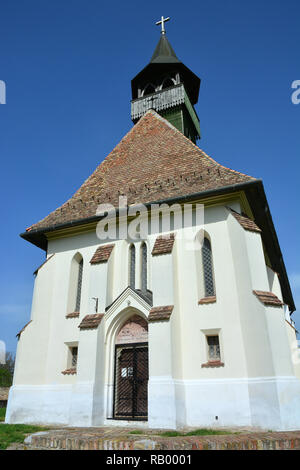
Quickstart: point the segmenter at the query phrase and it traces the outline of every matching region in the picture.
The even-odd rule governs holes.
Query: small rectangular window
[[[78,349],[78,347],[72,347],[71,350],[71,364],[72,368],[76,368],[77,366]]]
[[[220,355],[220,351],[219,336],[207,336],[208,354],[208,360],[211,361],[220,361],[221,357]]]

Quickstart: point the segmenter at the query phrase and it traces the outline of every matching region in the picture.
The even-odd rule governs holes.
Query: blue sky
[[[153,1],[149,4],[134,0],[114,3],[91,0],[12,0],[1,2],[0,55],[0,79],[6,82],[8,102],[0,107],[1,200],[2,204],[0,308],[0,338],[6,342],[8,351],[15,351],[16,334],[29,319],[35,268],[44,260],[44,252],[19,238],[19,233],[67,200],[128,131],[132,125],[130,118],[130,81],[149,61],[160,35],[156,22],[162,15],[172,17],[166,25],[168,38],[178,57],[202,79],[199,102],[196,107],[201,122],[202,138],[198,145],[220,163],[263,180],[294,294],[296,305],[300,305],[299,203],[300,143],[300,106],[291,103],[292,81],[300,79],[299,56],[300,31],[299,24],[300,4],[299,0],[232,0],[198,1]],[[293,318],[300,329],[300,313],[296,312]]]

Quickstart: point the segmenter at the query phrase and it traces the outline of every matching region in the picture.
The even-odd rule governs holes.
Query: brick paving
[[[284,432],[250,432],[246,430],[239,430],[238,434],[195,436],[163,437],[159,435],[162,431],[147,429],[141,430],[142,434],[129,434],[134,428],[105,427],[97,428],[71,428],[54,429],[30,435],[26,439],[24,444],[12,448],[22,450],[28,449],[37,450],[155,450],[296,450],[300,450],[300,431]]]

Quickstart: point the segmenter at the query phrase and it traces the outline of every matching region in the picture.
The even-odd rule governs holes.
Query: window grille
[[[78,312],[80,311],[81,295],[82,283],[83,265],[83,260],[82,258],[78,266],[78,276],[77,289],[76,302],[75,311]]]
[[[136,246],[132,245],[130,247],[130,255],[129,253],[130,259],[130,266],[129,270],[130,282],[130,287],[134,289],[135,287],[135,247]]]
[[[211,242],[207,239],[209,238],[204,238],[202,249],[202,258],[204,278],[204,283],[205,297],[212,296],[216,295],[215,294],[215,290],[213,274],[212,257]]]
[[[144,293],[147,289],[147,247],[146,243],[143,243],[141,247],[142,262],[141,271],[141,288]]]
[[[72,359],[71,362],[72,367],[75,368],[77,367],[78,349],[78,347],[72,347],[71,350]]]
[[[219,337],[217,336],[209,336],[207,337],[208,351],[208,359],[211,361],[215,361],[220,360],[220,352]]]

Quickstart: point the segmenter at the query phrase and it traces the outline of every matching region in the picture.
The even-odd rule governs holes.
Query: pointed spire
[[[150,61],[150,63],[178,63],[180,62],[175,53],[165,34],[162,34]]]

